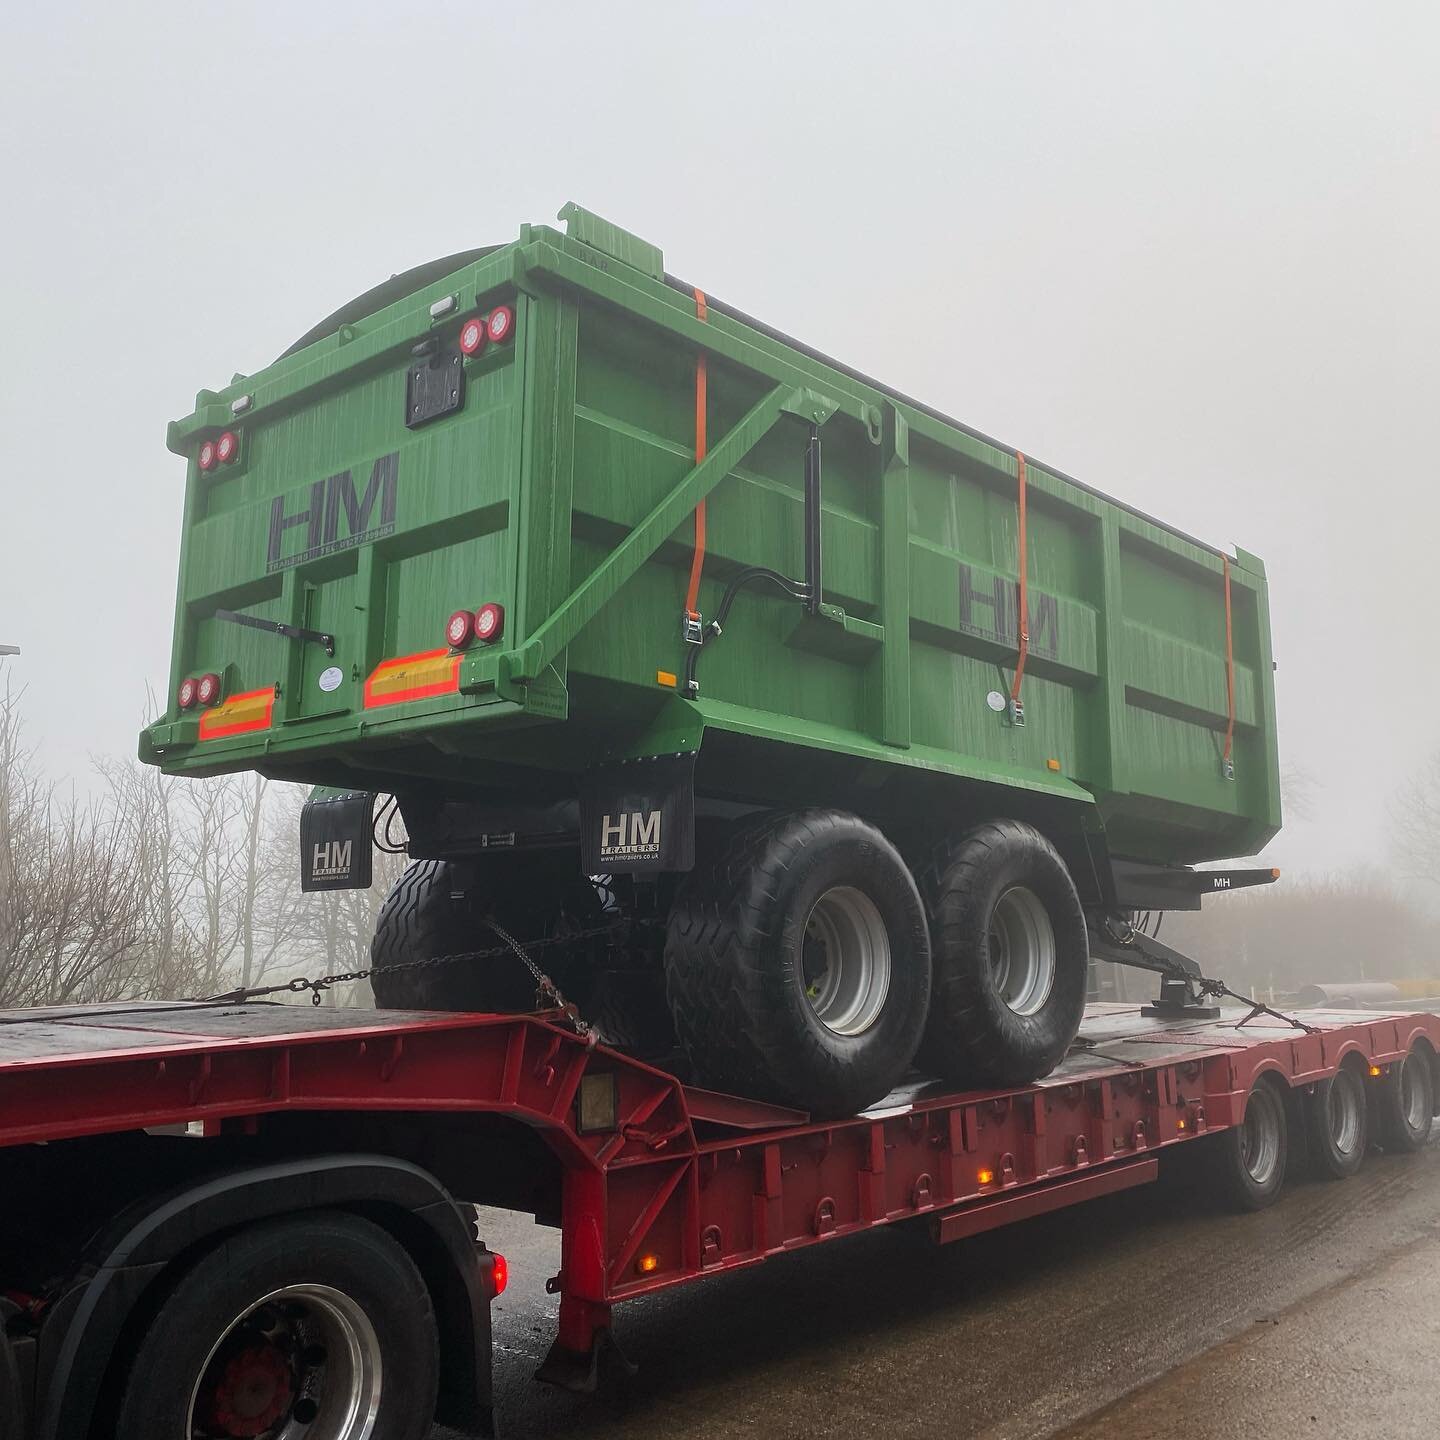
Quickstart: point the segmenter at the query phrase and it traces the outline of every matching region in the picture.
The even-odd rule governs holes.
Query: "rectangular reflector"
[[[461,656],[445,648],[407,656],[388,659],[381,662],[366,681],[364,687],[364,707],[370,708],[420,699],[442,694],[458,692]]]
[[[262,689],[235,695],[202,713],[199,723],[198,738],[202,741],[271,728],[274,700],[273,686]]]

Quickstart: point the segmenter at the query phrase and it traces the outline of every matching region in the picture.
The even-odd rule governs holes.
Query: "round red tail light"
[[[214,440],[205,440],[198,449],[197,462],[201,471],[207,472],[215,468],[217,461],[217,448]]]
[[[483,643],[489,643],[499,638],[503,632],[504,620],[504,609],[500,604],[488,603],[475,612],[474,621],[474,635]]]
[[[474,316],[467,320],[461,328],[459,336],[459,346],[464,356],[473,356],[483,351],[487,341],[486,322],[481,316]]]
[[[506,305],[501,305],[491,312],[487,321],[488,338],[498,344],[509,338],[513,329],[514,319],[513,309]]]
[[[458,649],[466,647],[474,636],[474,616],[467,610],[460,610],[453,613],[447,622],[445,633],[446,639],[451,648]]]
[[[508,1264],[505,1256],[497,1252],[491,1252],[492,1264],[492,1288],[496,1298],[505,1291],[508,1283]]]
[[[194,677],[186,677],[180,684],[177,691],[177,704],[182,711],[192,709],[196,703],[198,684]]]
[[[213,706],[221,697],[221,678],[217,673],[209,672],[200,677],[196,690],[196,699],[201,706]]]
[[[240,444],[238,435],[232,431],[227,431],[222,433],[215,443],[215,454],[218,461],[223,464],[230,464],[238,459]]]

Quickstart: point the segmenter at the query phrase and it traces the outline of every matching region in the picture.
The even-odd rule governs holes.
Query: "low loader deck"
[[[0,1147],[139,1131],[262,1137],[280,1115],[314,1115],[317,1150],[328,1144],[326,1113],[395,1117],[420,1130],[436,1115],[502,1117],[534,1131],[557,1160],[558,1193],[537,1200],[536,1211],[562,1228],[560,1329],[546,1377],[580,1385],[589,1381],[616,1302],[889,1222],[925,1218],[942,1242],[1155,1179],[1161,1152],[1240,1124],[1248,1093],[1267,1071],[1297,1092],[1331,1075],[1354,1052],[1374,1078],[1418,1048],[1432,1063],[1440,1045],[1440,1017],[1429,1013],[1303,1012],[1304,1027],[1236,1008],[1213,1019],[1174,1021],[1143,1017],[1134,1006],[1093,1005],[1069,1058],[1046,1080],[1013,1090],[955,1093],[917,1080],[862,1114],[836,1122],[698,1089],[577,1035],[560,1017],[388,1012],[251,1004],[238,1005],[138,1005],[0,1013]],[[457,1189],[442,1162],[434,1171],[459,1199],[485,1200]],[[494,1122],[475,1127],[474,1145],[489,1144]],[[456,1173],[476,1173],[473,1155]]]

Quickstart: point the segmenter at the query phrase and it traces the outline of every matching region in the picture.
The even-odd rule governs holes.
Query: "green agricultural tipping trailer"
[[[251,770],[317,787],[302,823],[302,878],[309,889],[368,884],[376,796],[394,797],[413,861],[384,907],[373,947],[378,1001],[403,1008],[526,1010],[534,983],[505,947],[517,937],[611,1043],[672,1061],[703,1084],[832,1115],[872,1104],[913,1064],[957,1084],[1021,1085],[1050,1071],[1074,1039],[1096,954],[1161,972],[1163,1005],[1195,1008],[1205,996],[1196,968],[1135,924],[1135,912],[1197,906],[1202,893],[1270,879],[1271,870],[1192,870],[1193,863],[1255,854],[1278,829],[1280,809],[1266,581],[1258,558],[1226,555],[979,434],[666,275],[659,249],[571,204],[565,231],[525,225],[514,243],[457,254],[392,279],[329,317],[260,374],[205,392],[167,440],[189,462],[169,711],[141,735],[141,757],[179,775]],[[407,965],[459,953],[464,964]]]

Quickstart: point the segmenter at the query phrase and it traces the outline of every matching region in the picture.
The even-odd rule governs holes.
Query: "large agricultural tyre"
[[[429,1433],[438,1387],[438,1331],[427,1286],[409,1255],[377,1225],[353,1215],[318,1210],[302,1217],[260,1223],[231,1235],[204,1252],[175,1281],[139,1341],[109,1434],[115,1440],[154,1440],[158,1437],[304,1436],[313,1440],[420,1440]]]
[[[1213,1172],[1224,1200],[1234,1209],[1244,1212],[1261,1210],[1277,1199],[1285,1179],[1289,1152],[1289,1120],[1284,1092],[1278,1082],[1262,1076],[1248,1095],[1242,1121],[1226,1130],[1217,1140],[1222,1162]]]
[[[670,913],[665,952],[666,987],[677,1038],[698,1084],[833,1117],[851,1114],[883,1098],[908,1070],[922,1033],[930,985],[929,943],[921,899],[902,857],[878,830],[854,815],[831,809],[786,813],[743,825],[682,884]]]
[[[1429,1055],[1424,1050],[1414,1049],[1402,1060],[1390,1065],[1386,1073],[1371,1083],[1369,1096],[1381,1146],[1390,1153],[1410,1153],[1420,1150],[1428,1141],[1433,1121],[1434,1101],[1434,1084]]]
[[[929,1016],[918,1059],[921,1069],[958,1086],[1009,1086],[1029,1083],[1054,1070],[1073,1042],[1084,1014],[1089,972],[1088,934],[1081,904],[1066,865],[1049,841],[1036,828],[1013,819],[988,821],[940,847],[921,881],[929,920],[934,977]]]
[[[1360,1067],[1354,1062],[1342,1065],[1335,1075],[1317,1084],[1305,1104],[1307,1152],[1315,1173],[1327,1178],[1344,1179],[1356,1173],[1364,1159],[1368,1136],[1368,1111],[1364,1081]]]
[[[603,913],[593,886],[568,866],[544,856],[512,856],[478,867],[437,860],[413,861],[402,874],[381,908],[371,946],[372,984],[377,1007],[455,1011],[520,1012],[535,1008],[536,982],[517,956],[510,952],[451,964],[405,968],[408,962],[502,947],[503,943],[486,922],[491,918],[521,943],[591,928]],[[533,953],[535,961],[565,989],[564,969],[585,962],[585,943],[552,945]]]

